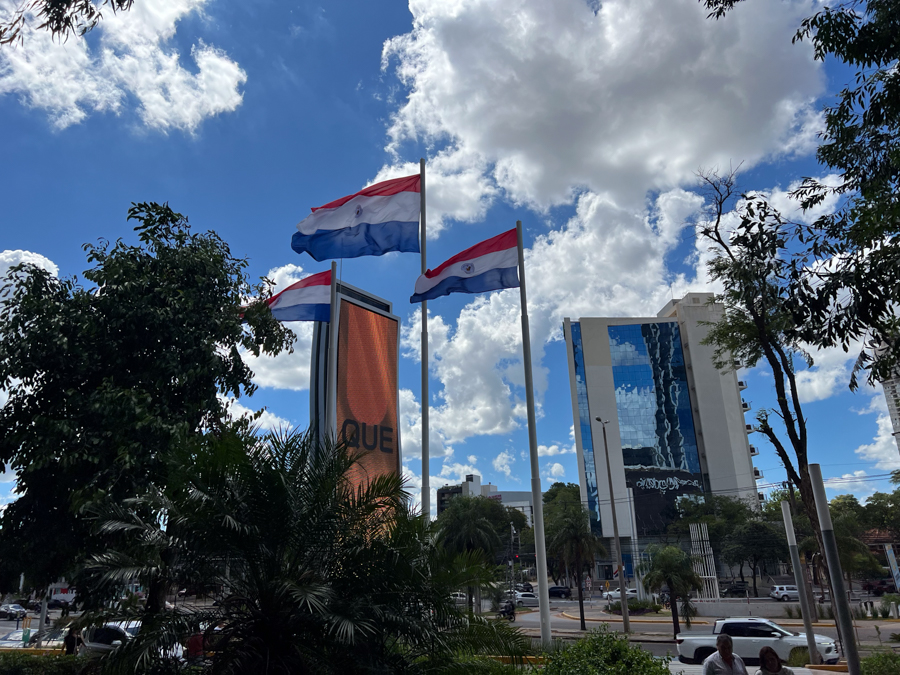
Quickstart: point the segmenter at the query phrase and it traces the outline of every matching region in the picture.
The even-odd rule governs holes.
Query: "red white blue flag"
[[[352,258],[369,255],[379,256],[392,251],[407,252],[419,252],[419,229],[421,180],[419,174],[385,181],[370,186],[359,192],[312,209],[313,213],[297,225],[298,231],[292,237],[291,247],[298,253],[308,252],[316,261],[340,258]]]
[[[330,322],[330,303],[331,269],[308,277],[288,287],[268,300],[268,304],[275,318],[280,321],[313,321]]]
[[[411,304],[453,293],[478,293],[507,288],[519,287],[517,239],[516,229],[513,229],[475,245],[451,258],[435,269],[427,271],[416,280],[415,292],[410,299]]]

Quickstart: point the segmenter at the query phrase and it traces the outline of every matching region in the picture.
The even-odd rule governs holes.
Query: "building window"
[[[608,331],[620,437],[626,480],[635,493],[635,512],[639,535],[660,534],[674,515],[676,497],[702,491],[702,480],[697,442],[689,395],[689,387],[679,327],[675,321],[641,324],[608,326]]]
[[[602,536],[599,512],[594,451],[591,427],[591,420],[586,381],[581,327],[579,322],[570,322],[573,351],[576,390],[584,467],[588,506],[592,528],[596,533]]]

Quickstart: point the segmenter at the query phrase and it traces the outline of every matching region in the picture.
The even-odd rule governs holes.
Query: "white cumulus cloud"
[[[514,455],[508,451],[501,451],[494,459],[492,463],[493,468],[498,472],[504,474],[508,479],[512,477],[512,464],[516,461]]]
[[[263,410],[259,417],[255,419],[253,423],[261,430],[266,431],[274,431],[280,429],[287,429],[292,426],[289,421],[274,414],[267,410]],[[228,398],[220,397],[225,402],[227,409],[231,416],[235,418],[244,417],[251,418],[259,412],[249,408],[233,398]]]
[[[62,129],[81,122],[92,112],[122,113],[133,99],[137,102],[139,116],[145,126],[165,132],[172,129],[193,132],[206,118],[236,109],[242,102],[240,86],[246,82],[246,73],[222,51],[199,40],[190,48],[195,73],[180,65],[181,54],[170,43],[179,20],[191,13],[201,12],[207,0],[157,0],[136,3],[131,11],[117,13],[105,12],[101,24],[85,38],[54,39],[45,31],[34,29],[34,16],[24,32],[23,43],[0,50],[0,94],[15,94],[28,106],[46,111],[55,127]],[[13,0],[0,0],[0,19],[9,17],[20,3]]]

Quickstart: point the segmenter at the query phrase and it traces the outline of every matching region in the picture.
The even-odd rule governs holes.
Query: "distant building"
[[[723,373],[713,365],[713,348],[700,344],[709,331],[704,322],[714,323],[723,315],[723,306],[712,303],[712,293],[689,293],[683,299],[670,301],[653,319],[632,317],[564,319],[564,331],[567,347],[582,500],[590,511],[593,526],[604,538],[613,535],[602,426],[595,418],[600,417],[605,423],[620,535],[633,539],[660,536],[676,517],[680,498],[699,498],[709,492],[757,502],[756,480],[763,476],[751,463],[756,452],[747,439],[754,427],[743,418],[750,405],[742,400],[741,392],[746,386],[731,369]]]
[[[457,496],[474,497],[481,496],[501,502],[503,505],[520,511],[526,516],[529,527],[532,523],[532,514],[533,508],[532,493],[528,491],[501,491],[494,485],[490,483],[481,485],[481,476],[473,474],[466,476],[463,483],[455,485],[445,485],[437,490],[437,510],[438,516],[447,508],[451,500]]]
[[[900,451],[900,374],[895,377],[882,381],[884,391],[888,410],[893,430],[893,436],[898,447],[898,451]]]

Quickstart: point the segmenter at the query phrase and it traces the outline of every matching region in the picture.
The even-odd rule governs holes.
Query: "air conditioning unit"
[[[748,386],[746,381],[744,380],[738,380],[738,386],[740,390],[745,390]]]
[[[750,455],[753,456],[758,456],[759,454],[758,448],[754,445],[751,444],[749,447],[750,447]]]
[[[751,433],[755,432],[755,427],[751,424],[745,424],[745,429],[746,433]]]
[[[758,468],[754,467],[753,471],[755,480],[759,480],[763,478],[764,476],[763,474]]]
[[[746,412],[747,411],[751,410],[751,404],[743,400],[742,399],[741,404],[742,410]]]

